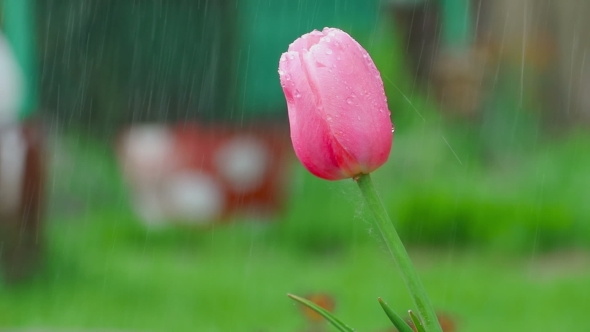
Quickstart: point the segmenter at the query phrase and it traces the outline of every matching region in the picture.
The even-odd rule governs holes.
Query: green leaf
[[[291,294],[287,294],[290,298],[313,310],[322,316],[327,320],[334,326],[343,332],[354,332],[355,330],[345,324],[326,310],[322,308],[314,303],[301,297]]]
[[[381,306],[390,320],[397,329],[400,332],[414,332],[410,326],[400,317],[380,298],[378,298],[378,300]]]
[[[409,314],[412,320],[417,331],[418,332],[426,332],[422,323],[418,317],[410,310],[409,309]]]

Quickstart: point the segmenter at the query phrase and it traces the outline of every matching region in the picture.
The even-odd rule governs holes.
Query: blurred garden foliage
[[[188,226],[147,229],[134,214],[114,153],[114,134],[129,124],[156,121],[250,121],[248,129],[256,130],[257,119],[274,116],[286,122],[286,106],[278,84],[277,62],[290,41],[304,33],[327,26],[342,27],[365,46],[381,71],[396,129],[391,159],[372,175],[387,208],[413,257],[436,306],[459,314],[459,325],[464,331],[587,330],[588,266],[587,254],[573,255],[575,247],[590,248],[590,206],[587,201],[590,184],[590,134],[583,128],[556,128],[547,117],[530,67],[499,62],[492,68],[498,79],[490,83],[479,116],[469,119],[449,115],[439,108],[429,90],[418,85],[409,70],[400,34],[379,1],[175,0],[37,0],[42,115],[55,130],[49,140],[47,246],[45,268],[25,287],[0,287],[0,326],[71,328],[122,328],[159,331],[303,331],[303,318],[296,315],[297,309],[283,294],[317,291],[333,293],[338,301],[336,312],[353,326],[374,331],[390,325],[374,299],[384,295],[400,313],[412,305],[384,249],[375,247],[377,236],[353,181],[326,182],[310,175],[293,157],[289,177],[289,200],[284,212],[268,223],[237,219],[204,230]],[[535,254],[556,250],[553,262]]]
[[[449,116],[439,110],[427,90],[417,87],[404,59],[404,47],[395,25],[377,1],[297,1],[195,1],[39,0],[38,4],[43,112],[57,121],[66,133],[79,137],[92,133],[90,140],[110,140],[113,133],[129,123],[151,121],[184,121],[213,119],[231,122],[249,119],[255,131],[257,118],[272,116],[286,121],[286,110],[276,71],[279,55],[294,38],[310,30],[332,25],[345,29],[367,48],[382,73],[396,130],[393,150],[389,163],[375,174],[386,202],[406,242],[413,244],[483,246],[517,249],[523,252],[560,246],[590,245],[590,209],[584,200],[590,183],[587,173],[590,161],[583,148],[590,144],[590,137],[582,130],[558,131],[546,124],[537,90],[522,87],[521,74],[534,78],[529,68],[499,63],[495,68],[497,80],[489,87],[479,118],[467,120]],[[279,220],[277,237],[305,248],[334,248],[365,238],[369,224],[351,220],[358,198],[352,183],[326,183],[312,178],[298,168],[290,182],[293,186],[292,199],[286,217]],[[341,189],[339,195],[330,194],[333,188]],[[109,151],[112,147],[105,145],[98,149]]]

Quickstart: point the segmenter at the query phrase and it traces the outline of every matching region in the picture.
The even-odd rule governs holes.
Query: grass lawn
[[[211,232],[203,233],[186,230],[146,232],[132,222],[132,218],[116,218],[106,213],[96,213],[82,222],[56,224],[50,228],[51,249],[46,269],[30,284],[12,289],[0,288],[0,327],[116,328],[144,331],[305,331],[306,324],[298,308],[285,296],[289,291],[298,294],[319,291],[332,293],[337,301],[336,313],[350,325],[362,331],[378,331],[389,325],[376,301],[377,297],[382,296],[400,313],[413,306],[391,260],[379,246],[365,243],[345,249],[315,253],[298,250],[272,240],[273,226],[250,224],[221,226]],[[461,331],[582,331],[590,329],[586,308],[590,305],[590,266],[584,254],[569,253],[515,258],[452,249],[436,251],[412,251],[421,276],[437,308],[456,316]]]
[[[219,226],[211,230],[175,229],[149,231],[142,227],[130,210],[108,147],[75,138],[66,143],[66,154],[56,150],[59,162],[53,165],[50,187],[52,195],[46,236],[48,249],[45,267],[31,283],[12,288],[0,285],[0,328],[112,328],[139,331],[305,331],[308,327],[299,309],[285,294],[292,293],[328,292],[336,298],[336,315],[360,331],[381,331],[391,325],[377,303],[377,297],[382,297],[400,314],[413,306],[393,263],[375,237],[366,211],[354,204],[359,194],[351,181],[329,182],[315,179],[299,167],[294,168],[288,209],[273,224],[237,223]],[[516,254],[487,247],[475,248],[451,242],[433,249],[409,248],[435,307],[456,317],[460,331],[590,331],[587,309],[590,305],[590,257],[583,252],[570,249],[543,255],[533,246]],[[465,172],[436,171],[445,163],[415,162],[407,156],[420,159],[426,154],[398,149],[391,173],[386,170],[375,176],[386,201],[394,202],[394,210],[404,206],[396,196],[420,195],[414,188],[418,180],[415,169],[420,164],[424,188],[445,188],[445,182],[461,184]],[[472,173],[460,188],[486,190]],[[430,157],[437,148],[425,151]],[[389,182],[387,174],[397,174]],[[451,190],[450,197],[461,197]]]

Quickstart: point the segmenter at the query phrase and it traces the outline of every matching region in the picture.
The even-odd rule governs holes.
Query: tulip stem
[[[374,215],[377,227],[382,237],[399,268],[416,306],[418,313],[424,324],[427,332],[443,332],[432,305],[407,252],[373,184],[369,174],[362,174],[355,178],[368,206]]]

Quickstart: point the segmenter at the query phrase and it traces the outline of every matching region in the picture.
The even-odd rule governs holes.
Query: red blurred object
[[[281,125],[265,124],[252,128],[239,128],[221,124],[208,125],[190,124],[166,125],[135,125],[124,131],[118,143],[118,153],[124,176],[130,186],[137,211],[144,221],[151,224],[175,222],[202,224],[225,220],[235,216],[260,218],[271,216],[280,210],[284,197],[285,156],[290,147],[287,127]]]
[[[40,127],[33,123],[7,125],[0,127],[0,261],[2,274],[5,281],[11,283],[20,281],[32,275],[40,261],[42,245],[42,223],[44,216],[44,176],[45,170],[43,141]]]
[[[332,312],[335,308],[336,302],[334,298],[331,294],[325,293],[313,293],[304,297],[310,301],[322,308],[330,312]],[[313,310],[305,306],[301,306],[305,317],[311,322],[317,322],[324,321],[324,318]]]

